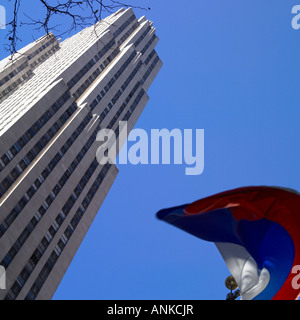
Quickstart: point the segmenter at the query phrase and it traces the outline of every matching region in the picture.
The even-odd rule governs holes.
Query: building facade
[[[99,144],[96,140],[97,132],[103,128],[113,129],[119,136],[119,121],[127,121],[128,132],[132,129],[148,101],[147,91],[161,67],[162,63],[154,49],[158,41],[152,22],[143,17],[138,20],[130,8],[120,10],[96,24],[61,42],[51,34],[36,41],[19,51],[12,62],[9,58],[0,61],[0,264],[5,270],[5,289],[0,289],[0,299],[11,300],[51,299],[115,179],[118,173],[116,165],[109,162],[103,165],[97,161],[96,154]]]

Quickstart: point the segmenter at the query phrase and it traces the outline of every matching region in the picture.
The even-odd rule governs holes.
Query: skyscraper
[[[60,43],[52,34],[43,37],[20,50],[12,61],[8,58],[0,62],[0,265],[4,267],[6,272],[6,290],[0,289],[0,299],[50,299],[53,295],[116,177],[118,172],[116,165],[108,163],[102,165],[97,162],[96,153],[99,144],[96,140],[97,132],[102,128],[112,129],[119,136],[119,121],[127,121],[128,131],[132,129],[148,101],[147,91],[162,65],[161,61],[154,49],[158,41],[153,24],[144,17],[138,20],[130,8],[121,10]]]

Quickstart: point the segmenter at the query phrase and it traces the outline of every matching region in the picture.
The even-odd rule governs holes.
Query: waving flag
[[[238,284],[241,294],[241,299],[249,300],[251,299],[264,300],[274,299],[285,300],[298,299],[300,292],[299,286],[295,286],[293,267],[300,265],[300,195],[293,190],[270,187],[246,187],[224,192],[189,204],[162,210],[157,213],[157,217],[201,239],[215,243],[223,258],[228,268]]]

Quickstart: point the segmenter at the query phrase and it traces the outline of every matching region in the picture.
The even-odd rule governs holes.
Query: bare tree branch
[[[20,5],[20,0],[15,0],[14,3],[14,5],[13,18],[11,22],[7,23],[8,28],[9,26],[9,31],[7,35],[7,36],[9,43],[9,50],[11,53],[15,53],[17,51],[16,48],[17,42],[20,40],[17,35],[18,21],[18,16]]]
[[[9,0],[13,2],[13,19],[8,23],[6,25],[9,30],[7,34],[8,43],[5,48],[13,55],[17,52],[17,44],[22,40],[18,36],[19,29],[24,25],[28,25],[33,26],[35,30],[44,30],[47,35],[58,30],[59,24],[56,23],[58,17],[62,17],[69,21],[70,27],[66,28],[57,35],[59,37],[76,29],[92,25],[100,21],[105,13],[111,14],[122,7],[126,8],[131,7],[135,9],[146,10],[151,10],[145,8],[120,1],[112,0],[84,0],[80,1],[72,0],[39,0],[37,1],[42,7],[44,13],[42,17],[36,18],[32,16],[26,4],[25,0]],[[19,22],[21,4],[24,4],[24,10],[23,14],[28,20]]]

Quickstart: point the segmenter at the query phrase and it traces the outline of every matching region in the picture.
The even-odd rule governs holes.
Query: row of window
[[[134,15],[133,15],[128,18],[130,19],[128,19],[113,33],[113,37],[115,38],[120,34],[121,34],[122,31],[126,29],[128,25],[136,19]]]
[[[32,63],[31,65],[30,63],[30,67],[33,68],[39,64],[43,61],[54,52],[59,48],[59,44],[58,44],[54,46],[50,49],[50,50],[46,52]]]
[[[122,121],[128,121],[138,104],[141,100],[145,93],[145,90],[142,88],[141,90],[134,101],[129,109],[123,118]],[[142,83],[145,81],[150,74],[157,63],[159,59],[158,55],[157,57],[145,74],[143,78]],[[135,93],[141,83],[140,80],[136,85],[134,89],[134,93],[132,95]],[[155,53],[154,49],[150,54],[146,60],[150,59],[148,60],[150,61],[154,54],[153,55],[153,51]],[[117,138],[119,134],[119,128],[117,128]],[[150,57],[151,55],[151,59]]]
[[[100,66],[85,82],[73,95],[77,100],[80,96],[89,86],[96,78],[109,64],[118,54],[120,52],[119,48],[118,48],[113,51],[113,52]],[[118,46],[120,46],[139,25],[137,21],[126,33],[118,42]],[[114,33],[114,37],[117,37],[135,18],[134,14],[133,16],[126,21],[118,30],[117,29],[118,33],[116,36]],[[85,73],[88,71],[86,69]]]
[[[32,53],[29,55],[28,55],[27,59],[30,60],[35,56],[45,49],[46,48],[50,46],[50,45],[54,43],[54,39],[51,39],[48,41],[43,45],[37,49]]]
[[[96,63],[97,62],[110,50],[115,43],[115,40],[113,39],[105,45],[98,53],[98,54],[93,57],[74,77],[67,83],[69,89],[70,89],[87,73]]]
[[[142,62],[140,61],[136,67],[129,76],[124,83],[121,88],[122,89],[119,89],[115,95],[104,110],[100,115],[99,120],[100,118],[100,124],[118,100],[127,87],[138,71],[141,67],[142,66]]]
[[[153,58],[156,53],[155,49],[152,50],[152,51],[146,59],[144,63],[146,64],[144,65],[148,65],[148,64],[152,58]]]
[[[152,63],[143,77],[143,82],[147,81],[146,80],[149,76],[158,62],[159,61],[159,57],[157,55],[156,57]]]
[[[121,114],[124,110],[131,99],[132,98],[139,87],[141,83],[139,80],[128,96],[117,112],[113,118],[110,122],[107,128],[110,129],[112,128]]]
[[[67,83],[69,89],[70,89],[89,71],[108,51],[110,49],[116,44],[114,39],[112,39],[109,43],[104,46],[98,53]],[[119,52],[120,52],[118,47],[104,62],[99,68],[101,73]],[[133,14],[113,35],[115,39],[135,18]],[[90,83],[88,83],[86,87],[84,84],[81,88],[80,87],[74,95],[75,99],[79,99],[78,98],[87,87]],[[137,28],[139,24],[138,23],[133,27],[122,37],[122,41],[125,41],[130,34]],[[95,79],[91,80],[92,81]]]
[[[25,73],[19,78],[15,81],[9,86],[5,88],[1,93],[0,91],[0,100],[4,97],[10,93],[16,88],[20,85],[19,84],[23,82],[33,74],[32,70],[29,70],[29,71]],[[28,62],[25,62],[19,67],[13,71],[7,76],[0,80],[0,86],[1,86],[14,77],[20,72],[28,66]],[[56,45],[56,46],[52,48],[47,52],[45,53],[30,65],[30,68],[33,68],[41,62],[45,60],[51,53],[55,51],[59,48],[59,44]],[[34,56],[38,54],[38,53],[42,51],[51,44],[53,43],[53,40],[49,41],[49,42],[38,49],[32,54],[27,57],[28,61]]]
[[[90,85],[100,74],[109,64],[118,54],[120,52],[119,49],[115,49],[109,56],[93,73],[81,86],[73,95],[76,100],[81,96],[81,95]]]
[[[25,73],[19,78],[9,86],[5,88],[1,93],[0,91],[0,100],[5,96],[12,92],[15,88],[19,86],[20,83],[24,81],[28,78],[33,74],[32,70],[29,70],[29,71]]]
[[[137,22],[121,37],[120,41],[119,39],[117,43],[119,47],[120,46],[121,46],[122,43],[132,34],[134,30],[136,30],[139,26],[140,25],[139,22]]]
[[[102,122],[113,106],[127,87],[131,81],[135,76],[141,67],[143,63],[140,61],[124,83],[113,98],[109,103],[102,113],[100,115],[100,122]],[[108,83],[108,84],[100,93],[92,103],[90,104],[91,110],[93,110],[101,100],[103,97],[119,77],[118,72]],[[125,69],[127,64],[129,64],[128,61],[132,58],[130,57],[120,69],[119,72],[121,72],[120,75]],[[134,53],[130,56],[134,56],[135,51]],[[149,74],[151,73],[152,69],[151,70]]]
[[[0,197],[4,195],[5,193],[26,169],[34,160],[38,155],[52,139],[63,126],[70,118],[74,113],[77,109],[76,103],[73,103],[48,130],[40,139],[23,158],[10,172],[2,181],[0,184]]]
[[[134,45],[137,49],[137,47],[142,41],[150,31],[151,30],[151,26],[148,26],[141,36],[135,41]]]
[[[51,204],[58,195],[61,190],[72,174],[76,169],[83,158],[90,148],[94,142],[96,138],[97,133],[100,128],[101,127],[97,127],[94,131],[92,135],[78,154],[65,172],[61,177],[59,181],[52,190],[44,202],[40,207],[36,213],[27,226],[20,235],[14,244],[5,256],[0,264],[6,268],[7,268],[16,255],[18,253],[30,234],[45,214]],[[67,212],[63,209],[64,215]],[[75,195],[79,196],[80,192]]]
[[[156,39],[156,35],[154,34],[150,39],[146,45],[141,52],[143,54],[144,54],[154,41]]]
[[[27,204],[33,195],[40,187],[56,166],[57,164],[73,144],[89,122],[92,118],[92,114],[90,112],[80,124],[77,128],[58,152],[53,158],[35,181],[32,186],[28,189],[24,196],[18,201],[17,205],[13,208],[4,221],[0,224],[0,239],[6,231],[23,209]]]
[[[65,230],[64,233],[58,242],[55,248],[50,255],[48,259],[28,293],[24,300],[34,300],[37,296],[48,277],[50,273],[61,254],[74,232],[95,195],[98,190],[111,166],[108,162],[103,168],[90,189],[87,195],[82,202],[75,214],[70,223]]]
[[[67,91],[32,125],[6,153],[0,158],[0,173],[10,162],[22,149],[26,145],[43,127],[56,113],[64,104],[64,103],[70,99],[70,93]]]
[[[118,100],[119,98],[126,89],[131,81],[135,76],[141,67],[142,66],[142,62],[140,61],[121,87],[109,103],[108,105],[101,114],[100,117],[100,121],[102,122],[108,113],[112,108]],[[129,94],[129,98],[131,98],[131,94]]]
[[[85,82],[73,95],[75,99],[78,99],[81,95],[90,85],[96,78],[107,66],[115,57],[119,53],[119,49],[118,48],[114,50],[114,51],[100,66]],[[73,78],[73,79],[68,82],[68,87],[70,88],[82,78],[92,67],[100,58],[100,55],[98,54],[85,65]],[[138,22],[119,40],[118,45],[120,41],[125,41],[132,32],[138,27],[139,23]],[[132,21],[130,18],[127,25],[125,22],[126,25],[124,29],[120,28],[120,34]],[[144,38],[151,28],[150,29],[148,28],[144,34],[142,36],[140,42]],[[144,49],[144,53],[155,39],[155,37],[154,37],[151,42]],[[110,43],[114,41],[115,40],[111,40],[111,41],[108,45],[108,47],[110,47]]]
[[[122,93],[126,88],[135,75],[142,65],[142,62],[140,62],[133,72],[131,74],[127,79],[121,88],[112,100],[104,110],[100,116],[100,121],[104,121],[103,120],[108,113],[116,102]],[[96,99],[91,103],[91,109],[93,110],[103,97],[107,91],[106,92],[104,87],[104,92],[101,91],[100,95],[98,95]],[[144,54],[153,42],[156,37],[155,34],[149,41],[142,51],[142,54]],[[141,37],[138,40],[138,44],[136,41],[136,45],[138,45],[144,38],[148,33],[152,27],[148,27]],[[108,84],[109,89],[117,79],[115,75]],[[121,72],[122,74],[123,70],[121,66]]]
[[[21,72],[23,70],[28,66],[28,62],[26,61],[17,68],[14,70],[9,74],[0,80],[0,86],[1,86],[7,82],[17,74]]]
[[[108,105],[101,114],[100,117],[100,121],[101,123],[117,101],[121,95],[125,90],[131,81],[135,76],[143,64],[141,60],[121,87],[113,98],[109,103]],[[140,84],[140,82],[138,82],[123,104],[119,109],[119,110],[115,116],[112,120],[113,124],[110,126],[109,124],[109,128],[111,128],[121,113],[125,108],[128,102],[134,94]],[[92,110],[94,108],[95,100],[94,101],[91,105]],[[149,74],[150,74],[154,67],[150,67],[148,71],[150,70]],[[155,64],[156,65],[157,61]]]
[[[137,96],[133,103],[123,118],[122,121],[128,121],[134,111],[141,100],[145,93],[145,91],[146,90],[142,89],[141,90]]]
[[[93,110],[98,104],[101,100],[106,94],[117,80],[125,70],[134,58],[136,56],[136,52],[134,51],[125,62],[118,71],[110,80],[108,83],[100,93],[93,101],[90,105],[91,110]]]
[[[75,193],[76,188],[80,187],[84,188],[92,176],[99,164],[96,157],[92,162],[77,186],[76,187],[64,206],[57,216],[55,220],[38,246],[23,269],[15,282],[12,286],[5,299],[10,300],[16,298],[32,272],[43,255],[54,237],[66,218],[78,198]],[[78,210],[74,216],[54,250],[50,255],[50,258],[54,259],[54,263],[58,260],[54,258],[58,257],[63,249],[74,230],[74,226],[74,222],[78,221]],[[87,207],[86,203],[87,202],[83,201],[80,207],[80,212],[84,211]],[[41,286],[37,286],[41,289],[42,285],[46,279],[43,277],[37,277],[41,280]],[[44,268],[40,271],[44,274],[43,270]]]

